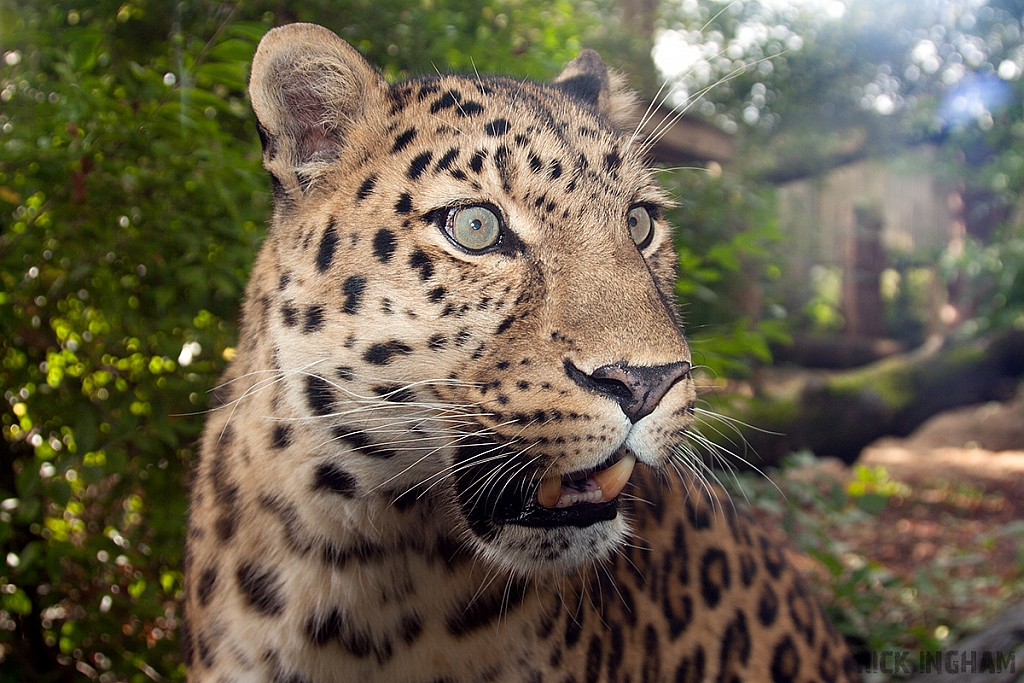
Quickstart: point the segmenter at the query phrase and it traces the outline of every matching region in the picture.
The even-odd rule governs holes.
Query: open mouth
[[[598,522],[613,520],[617,514],[619,495],[628,482],[636,461],[633,454],[626,452],[618,452],[611,458],[611,463],[591,470],[560,475],[548,475],[542,479],[535,498],[524,505],[521,515],[506,522],[525,526],[540,527],[572,526],[585,527]]]
[[[496,470],[522,470],[528,467],[526,462],[521,469],[516,467],[517,459],[524,456],[510,454],[510,460],[494,457],[494,447],[486,444],[465,443],[458,451],[456,458],[456,489],[460,503],[474,531],[485,538],[491,536],[503,525],[517,525],[531,527],[587,527],[599,522],[612,520],[617,516],[619,496],[630,478],[636,461],[635,456],[624,449],[617,450],[608,460],[597,467],[565,474],[551,474],[531,483],[528,478],[519,485],[500,485],[504,478],[495,475]]]

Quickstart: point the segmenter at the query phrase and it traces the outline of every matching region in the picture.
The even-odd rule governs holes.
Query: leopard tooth
[[[554,474],[546,476],[542,479],[541,484],[538,490],[538,503],[545,508],[554,508],[558,504],[561,491],[561,475]]]
[[[605,501],[612,501],[623,489],[631,476],[636,460],[632,453],[626,453],[618,462],[606,469],[593,474],[592,478],[601,491]]]

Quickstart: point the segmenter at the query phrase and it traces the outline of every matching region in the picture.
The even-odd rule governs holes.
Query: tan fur
[[[629,100],[594,53],[584,52],[550,87],[514,81],[443,76],[389,86],[350,46],[320,27],[293,25],[267,33],[254,60],[250,91],[263,136],[265,166],[275,179],[275,217],[248,286],[238,350],[208,420],[193,486],[186,564],[186,622],[181,634],[190,681],[399,681],[837,681],[852,678],[847,652],[777,548],[726,500],[691,473],[672,479],[696,400],[686,346],[672,302],[675,268],[669,229],[656,210],[665,200],[620,118]],[[640,461],[612,519],[533,526],[545,514],[535,503],[540,477],[604,468],[628,451]],[[457,209],[469,206],[489,207],[503,219],[502,240],[490,251],[467,252],[446,231]],[[625,384],[606,378],[623,370],[674,368],[658,402],[630,419]],[[654,217],[654,236],[637,247],[625,221],[638,206]]]

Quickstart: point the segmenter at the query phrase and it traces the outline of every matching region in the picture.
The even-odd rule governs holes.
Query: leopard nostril
[[[567,358],[564,362],[567,375],[581,387],[615,400],[620,406],[624,414],[634,423],[654,411],[660,401],[675,383],[689,375],[690,363],[685,361],[655,366],[631,366],[621,363],[602,366],[587,374],[580,370]]]

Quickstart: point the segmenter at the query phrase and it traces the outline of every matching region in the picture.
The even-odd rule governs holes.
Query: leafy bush
[[[713,377],[744,377],[754,363],[771,361],[768,342],[787,339],[785,323],[777,318],[762,319],[762,310],[779,310],[764,300],[764,285],[777,279],[781,273],[773,249],[782,238],[774,209],[774,194],[771,189],[730,174],[700,170],[680,170],[665,175],[664,184],[675,196],[679,206],[670,210],[668,218],[675,227],[675,246],[679,256],[679,272],[676,289],[696,363],[701,364],[704,373]]]
[[[0,680],[52,680],[71,668],[104,679],[144,678],[144,672],[173,673],[176,663],[180,552],[186,503],[183,484],[202,419],[189,415],[201,410],[233,342],[237,304],[268,206],[257,146],[252,145],[244,96],[246,65],[265,26],[213,17],[191,38],[153,38],[154,22],[137,5],[8,10],[2,16],[6,53],[2,72],[0,207],[3,211],[0,245],[1,384],[4,392],[0,529],[4,557],[0,643],[6,661]]]

